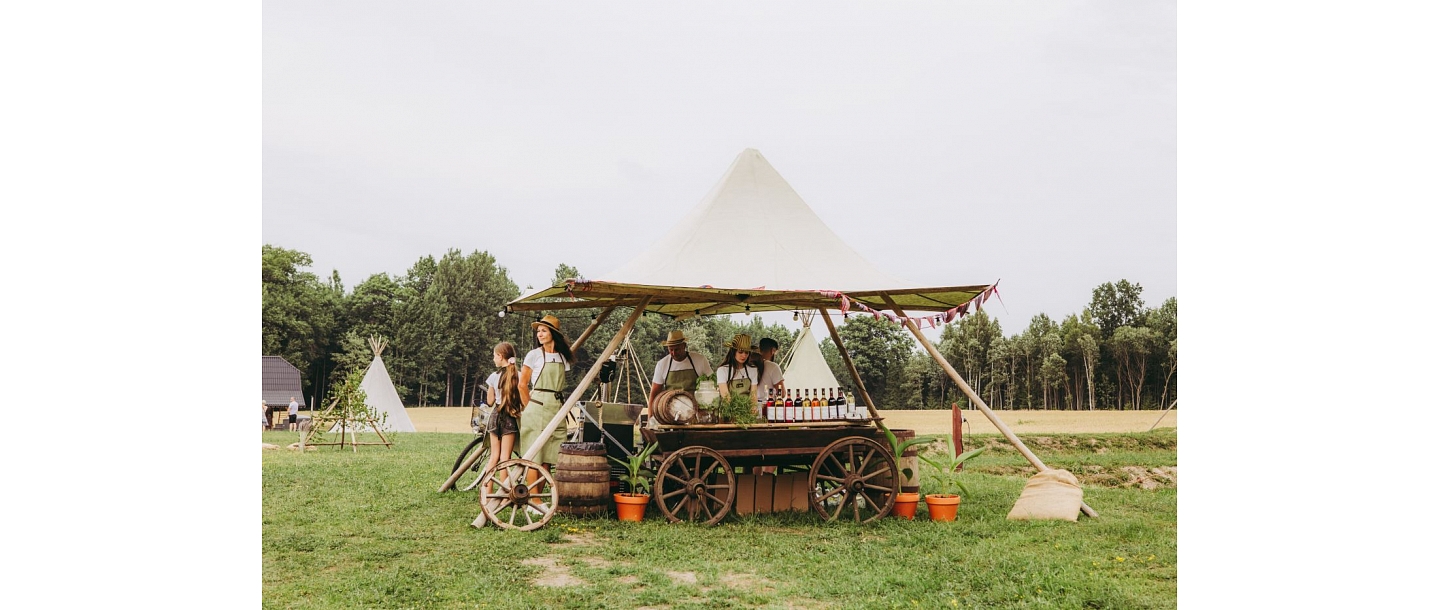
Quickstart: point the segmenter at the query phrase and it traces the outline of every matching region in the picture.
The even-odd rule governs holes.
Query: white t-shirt
[[[758,387],[760,381],[763,376],[756,367],[748,366],[737,367],[739,368],[734,373],[735,378],[748,379],[750,380],[752,387]],[[723,365],[715,370],[717,385],[726,385],[731,379],[732,373],[731,366]]]
[[[528,366],[531,370],[531,378],[528,385],[533,388],[539,377],[545,362],[554,362],[563,363],[567,372],[571,369],[571,365],[557,352],[545,353],[542,348],[535,348],[526,355],[523,362],[523,366]],[[498,376],[497,378],[497,388],[498,386]]]
[[[756,390],[756,396],[763,400],[768,390],[772,388],[783,381],[783,373],[779,365],[771,361],[764,361],[764,370],[761,376],[759,385]]]
[[[674,371],[691,369],[695,370],[697,376],[701,376],[713,374],[713,370],[705,356],[696,352],[687,352],[687,358],[682,361],[675,361],[668,354],[657,362],[652,382],[663,386],[668,375],[667,371]]]
[[[751,396],[758,402],[763,401],[765,396],[763,389],[759,386],[759,382],[764,376],[758,367],[748,366],[740,366],[735,373],[735,378],[749,379],[751,383]],[[731,366],[723,365],[715,371],[717,385],[723,386],[731,380]]]
[[[499,383],[500,375],[498,371],[493,373],[486,379],[486,386],[493,390],[496,398],[497,403],[500,390],[499,389]]]
[[[292,400],[288,406],[288,415],[297,415],[299,408],[298,402]]]

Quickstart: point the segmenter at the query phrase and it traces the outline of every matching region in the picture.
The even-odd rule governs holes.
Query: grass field
[[[1176,606],[1176,432],[1172,427],[1147,434],[1026,435],[1025,440],[1049,465],[1070,469],[1085,482],[1085,499],[1102,516],[1077,522],[1015,522],[1004,519],[1032,470],[999,436],[976,434],[966,440],[993,448],[966,466],[972,495],[954,523],[929,523],[922,503],[915,522],[890,518],[871,525],[824,524],[812,513],[730,517],[714,528],[664,523],[652,505],[643,524],[621,523],[612,518],[574,519],[558,516],[542,530],[526,533],[469,527],[478,510],[475,493],[434,493],[469,434],[403,433],[394,448],[366,447],[357,453],[326,448],[304,454],[283,449],[263,451],[263,597],[265,608],[479,607],[660,608],[1166,608]],[[283,447],[297,439],[294,433],[268,432],[261,439]]]

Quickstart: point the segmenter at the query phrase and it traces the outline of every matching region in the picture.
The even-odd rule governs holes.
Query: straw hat
[[[546,315],[540,321],[530,323],[533,331],[542,326],[546,327],[553,333],[558,333],[562,338],[565,337],[563,332],[559,327],[559,322],[558,318],[552,315]]]
[[[670,347],[687,343],[687,340],[682,330],[677,330],[668,331],[669,332],[666,340],[660,344],[664,347]]]
[[[733,339],[724,343],[724,347],[735,350],[738,352],[751,352],[755,351],[752,346],[751,337],[747,334],[737,334]]]

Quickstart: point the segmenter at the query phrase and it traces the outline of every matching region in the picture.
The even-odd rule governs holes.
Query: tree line
[[[320,404],[349,371],[366,368],[374,358],[365,338],[378,335],[389,343],[382,357],[404,404],[416,406],[467,406],[483,400],[484,380],[493,369],[491,350],[498,341],[512,341],[522,354],[536,346],[528,324],[548,312],[559,318],[565,335],[575,340],[592,321],[598,310],[498,313],[521,292],[506,270],[488,252],[449,250],[442,257],[422,256],[402,275],[374,274],[347,291],[336,271],[324,279],[306,269],[313,263],[308,253],[262,245],[262,354],[281,356],[303,372],[305,393]],[[1095,287],[1089,306],[1057,323],[1045,314],[1036,315],[1022,333],[1005,337],[998,322],[980,310],[944,327],[937,348],[992,409],[1113,409],[1162,408],[1177,398],[1176,299],[1172,297],[1156,308],[1145,308],[1139,285],[1123,280]],[[900,324],[853,313],[837,320],[837,329],[868,392],[882,409],[930,409],[969,404],[953,383]],[[725,353],[723,343],[737,333],[776,339],[784,355],[800,333],[779,324],[766,324],[757,316],[708,316],[679,321],[648,313],[636,321],[630,343],[648,368],[666,354],[660,344],[671,329],[683,329],[691,347],[718,365]],[[586,370],[631,312],[617,307],[577,355],[577,370]],[[833,342],[825,336],[820,350],[846,390],[856,389]],[[554,283],[580,276],[579,269],[563,264],[555,269]],[[818,324],[812,330],[818,338],[829,334]]]

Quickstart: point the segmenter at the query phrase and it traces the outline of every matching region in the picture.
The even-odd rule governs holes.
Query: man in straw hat
[[[686,339],[682,330],[672,330],[662,344],[669,354],[657,362],[652,382],[649,400],[652,404],[661,391],[678,389],[694,393],[700,376],[713,374],[712,367],[703,354],[688,352]]]

